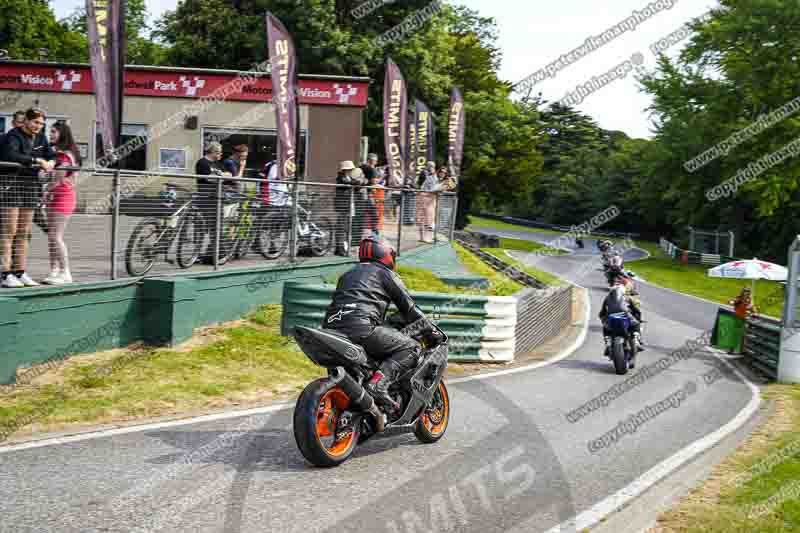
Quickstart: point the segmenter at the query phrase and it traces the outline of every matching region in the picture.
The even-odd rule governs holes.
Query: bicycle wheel
[[[331,249],[333,241],[333,223],[326,217],[322,217],[316,222],[312,224],[312,236],[310,238],[310,247],[312,255],[318,257],[326,255]],[[317,228],[313,228],[314,224]]]
[[[201,216],[197,214],[193,214],[185,217],[179,233],[177,251],[177,261],[180,267],[186,269],[192,267],[197,261],[200,255],[203,242],[205,235],[205,223]]]
[[[260,252],[265,259],[273,260],[278,258],[288,250],[290,236],[289,234],[290,228],[287,221],[283,220],[280,216],[273,215],[265,218],[263,225],[258,231],[256,238]]]
[[[164,252],[163,236],[170,230],[163,227],[160,218],[146,218],[135,227],[127,243],[125,255],[126,270],[131,277],[143,276],[152,269],[158,254]]]
[[[222,220],[222,225],[219,246],[219,257],[218,264],[223,265],[232,259],[237,249],[240,237],[238,229],[239,225],[237,216]]]

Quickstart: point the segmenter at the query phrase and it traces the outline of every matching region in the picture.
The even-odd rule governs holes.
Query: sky
[[[499,45],[503,55],[500,73],[502,79],[514,82],[523,80],[586,42],[589,37],[596,37],[633,16],[635,10],[641,14],[641,18],[613,40],[555,71],[554,75],[534,84],[534,93],[541,91],[544,98],[550,101],[560,100],[590,80],[615,68],[635,56],[645,70],[653,69],[657,60],[650,46],[657,42],[667,47],[663,53],[674,58],[689,39],[669,44],[666,38],[692,19],[703,14],[719,3],[714,0],[618,0],[600,2],[596,0],[560,0],[556,2],[537,0],[456,0],[456,2],[476,10],[483,16],[493,17],[498,25]],[[595,88],[579,102],[572,103],[578,110],[590,116],[604,129],[622,131],[635,138],[652,138],[652,118],[647,110],[653,99],[642,93],[632,71],[602,87]],[[145,0],[152,20],[176,6],[178,0]],[[58,18],[65,17],[77,7],[85,5],[84,0],[52,0],[52,5]],[[653,14],[645,13],[649,5]]]

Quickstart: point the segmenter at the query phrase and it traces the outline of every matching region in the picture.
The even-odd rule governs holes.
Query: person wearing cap
[[[348,239],[349,217],[354,210],[354,206],[350,199],[356,197],[351,191],[354,186],[362,186],[367,184],[362,172],[360,178],[352,174],[356,168],[351,160],[340,161],[336,182],[335,206],[337,214],[337,222],[335,230],[335,240],[336,254],[342,256],[349,256],[350,243]]]

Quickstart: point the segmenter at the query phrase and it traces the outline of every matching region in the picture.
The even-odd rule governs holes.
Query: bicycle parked
[[[178,190],[190,193],[190,198],[176,210],[163,217],[148,217],[139,222],[133,230],[126,246],[125,263],[128,274],[134,277],[142,276],[151,270],[159,256],[163,254],[165,262],[174,263],[168,257],[170,249],[176,244],[176,262],[181,268],[186,269],[194,265],[199,258],[206,233],[206,222],[197,204],[198,200],[206,198],[205,195],[190,192],[173,184],[165,184],[166,190],[161,193],[161,208],[168,210],[174,209]]]
[[[331,251],[334,239],[333,230],[333,224],[329,217],[322,216],[316,219],[311,208],[319,196],[311,193],[303,200],[299,201],[297,208],[297,233],[295,247],[295,257],[303,250],[308,249],[312,255],[318,257],[323,256]],[[261,254],[268,259],[275,259],[288,252],[291,233],[291,200],[288,206],[277,208],[271,208],[264,218],[258,232],[257,241]]]

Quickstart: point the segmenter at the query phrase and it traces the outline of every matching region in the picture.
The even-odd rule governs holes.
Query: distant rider
[[[396,404],[388,394],[389,387],[404,373],[416,365],[421,352],[421,344],[395,329],[383,326],[389,305],[393,303],[409,324],[425,318],[424,326],[420,331],[435,344],[441,340],[440,333],[431,326],[396,272],[396,252],[391,245],[374,237],[368,237],[359,242],[359,264],[341,276],[324,320],[323,327],[335,330],[345,335],[353,342],[362,346],[370,357],[381,362],[380,370],[376,371],[365,388],[378,402],[397,408]]]
[[[642,318],[640,305],[637,297],[638,293],[632,288],[628,288],[625,276],[621,275],[615,277],[612,288],[604,299],[601,310],[598,316],[603,324],[605,345],[605,355],[608,356],[610,352],[611,333],[607,327],[607,319],[609,315],[617,313],[625,313],[629,316],[636,343],[637,351],[643,351],[644,347],[642,346],[640,325]]]

